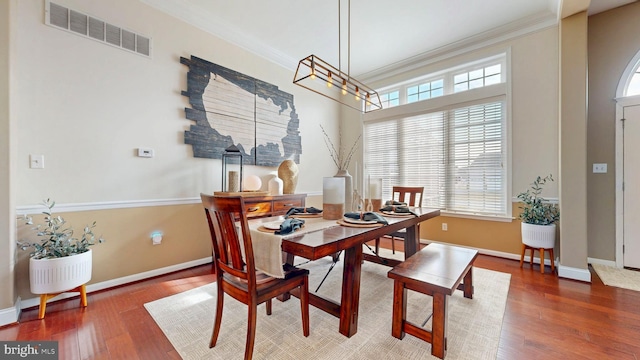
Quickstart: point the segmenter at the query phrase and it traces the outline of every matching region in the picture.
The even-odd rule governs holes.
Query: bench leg
[[[403,339],[405,335],[404,328],[403,326],[406,319],[406,305],[407,291],[402,282],[395,280],[394,283],[393,308],[392,315],[392,336],[399,339]]]
[[[446,354],[446,332],[447,305],[447,295],[437,292],[433,294],[433,311],[432,334],[432,355],[443,359]]]

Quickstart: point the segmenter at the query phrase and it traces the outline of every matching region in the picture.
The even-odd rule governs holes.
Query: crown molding
[[[521,36],[553,26],[557,26],[558,18],[551,10],[519,20],[415,56],[400,61],[366,73],[353,75],[366,82],[374,82],[442,60]],[[143,3],[209,33],[291,71],[296,68],[299,60],[265,44],[255,38],[246,35],[236,26],[216,14],[207,11],[184,0],[138,0]]]
[[[557,17],[550,12],[531,16],[467,38],[420,54],[358,76],[364,82],[371,83],[385,79],[400,74],[466,53],[542,30],[550,27],[557,26],[558,22]]]
[[[295,59],[276,49],[268,46],[256,39],[246,35],[238,28],[221,17],[205,10],[184,0],[138,0],[169,15],[177,18],[187,23],[230,43],[259,56],[284,68],[292,71],[297,67],[299,59]]]

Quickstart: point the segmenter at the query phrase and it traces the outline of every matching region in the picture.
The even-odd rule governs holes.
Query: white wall
[[[338,111],[335,104],[292,84],[294,69],[285,69],[188,25],[137,1],[123,0],[100,1],[58,0],[61,5],[89,14],[113,24],[153,38],[153,55],[151,59],[124,51],[44,24],[44,1],[19,1],[17,11],[20,18],[15,33],[16,55],[15,86],[10,90],[18,95],[14,116],[18,119],[17,180],[17,206],[35,204],[48,197],[67,203],[186,198],[195,197],[201,192],[212,192],[221,188],[220,160],[193,158],[191,145],[184,144],[183,134],[193,122],[185,119],[184,108],[190,106],[186,97],[179,95],[186,87],[187,66],[180,64],[179,58],[194,55],[278,86],[282,90],[293,94],[300,121],[303,151],[301,159],[298,192],[321,191],[321,176],[332,175],[335,171],[319,133],[319,122],[332,129],[336,126]],[[29,169],[29,154],[44,154],[45,170]],[[153,159],[135,157],[137,147],[150,147],[156,151]],[[265,175],[277,168],[249,167],[245,171],[250,174]]]

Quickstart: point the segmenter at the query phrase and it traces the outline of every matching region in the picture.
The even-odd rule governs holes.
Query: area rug
[[[293,298],[286,302],[273,301],[273,314],[268,317],[263,304],[258,307],[257,329],[253,359],[437,359],[431,355],[431,345],[410,335],[406,335],[402,341],[391,336],[392,300],[393,281],[387,277],[388,267],[368,262],[362,264],[361,288],[358,330],[354,336],[347,338],[338,332],[338,319],[310,305],[310,337],[303,337],[299,299]],[[222,325],[216,348],[208,349],[214,319],[216,291],[215,284],[210,284],[145,304],[146,308],[183,359],[241,359],[244,353],[246,336],[247,310],[245,305],[225,295]],[[465,299],[459,290],[450,298],[449,305],[447,359],[496,359],[511,275],[474,267],[473,279],[475,291],[473,299]],[[407,300],[408,320],[421,325],[431,312],[431,297],[410,291]],[[317,293],[339,301],[342,268],[340,260]],[[310,291],[314,291],[332,263],[328,257],[302,265],[310,270]],[[430,330],[431,320],[424,327]]]
[[[602,281],[605,285],[627,289],[636,291],[640,291],[640,271],[635,271],[622,268],[611,267],[609,266],[597,264],[592,264],[592,266]]]

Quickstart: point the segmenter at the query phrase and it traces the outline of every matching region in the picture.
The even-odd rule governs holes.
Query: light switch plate
[[[30,168],[33,169],[44,169],[44,155],[37,155],[31,154],[30,157]]]

